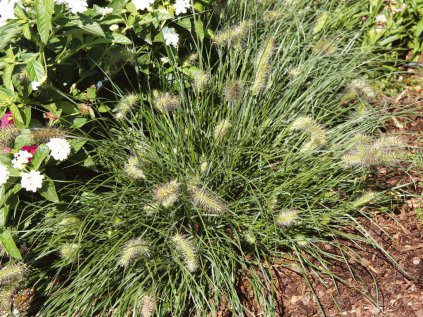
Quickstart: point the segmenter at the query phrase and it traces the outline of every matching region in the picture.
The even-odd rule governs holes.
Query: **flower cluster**
[[[86,0],[56,0],[55,2],[58,4],[62,4],[66,5],[73,14],[82,13],[86,11],[88,6],[88,4]]]
[[[29,145],[23,146],[12,156],[11,165],[14,169],[21,171],[20,175],[21,179],[20,183],[22,187],[27,191],[35,192],[43,186],[43,181],[46,177],[38,171],[27,167],[31,164],[39,146],[38,144]],[[49,137],[46,145],[50,152],[51,157],[58,161],[62,161],[68,158],[71,151],[71,147],[68,141],[61,137]],[[49,128],[45,129],[39,129],[32,136],[34,141],[44,139],[48,134],[52,136],[60,136],[61,131],[53,128]],[[1,119],[1,123],[0,132],[6,131],[7,132],[14,127],[12,114],[7,111]],[[0,163],[0,187],[6,184],[10,177],[11,173],[7,165]],[[9,153],[13,149],[10,149],[5,153]]]
[[[151,7],[155,0],[132,0],[132,2],[138,11],[139,10],[147,10],[151,9]]]

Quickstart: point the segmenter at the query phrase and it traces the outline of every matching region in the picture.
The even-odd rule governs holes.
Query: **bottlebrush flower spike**
[[[222,46],[224,45],[238,47],[245,41],[248,36],[252,23],[249,21],[244,21],[239,23],[224,30],[217,32],[213,39],[214,43]]]
[[[0,130],[0,145],[1,149],[3,149],[11,146],[16,138],[20,133],[18,129],[13,125],[9,125],[2,128]]]
[[[349,90],[351,91],[357,95],[362,97],[366,100],[370,102],[374,101],[375,100],[377,95],[375,91],[369,83],[363,78],[361,78],[353,80],[349,86]]]
[[[126,268],[127,267],[138,257],[144,255],[148,256],[149,247],[147,242],[145,241],[141,238],[136,238],[126,242],[124,246],[123,247],[119,261],[119,265],[120,265]]]
[[[214,139],[219,142],[220,141],[226,136],[232,126],[231,122],[227,119],[224,119],[217,123],[214,129]]]
[[[215,214],[220,215],[224,214],[228,209],[227,204],[216,194],[209,190],[194,184],[188,184],[188,190],[191,200],[191,202],[195,207],[206,210],[211,213]]]
[[[269,23],[269,22],[273,22],[281,19],[282,17],[282,12],[274,10],[272,10],[264,12],[263,17],[263,21]]]
[[[115,115],[116,119],[121,120],[125,119],[130,112],[134,110],[134,109],[137,105],[139,101],[139,97],[137,95],[133,94],[129,94],[129,95],[122,97],[120,101],[119,101],[115,110],[116,114]]]
[[[166,183],[160,185],[153,191],[153,195],[156,201],[164,207],[169,207],[174,204],[177,200],[179,195],[180,185],[177,181],[178,180],[173,180]]]
[[[128,160],[128,161],[125,165],[125,174],[130,178],[135,179],[133,180],[145,179],[145,176],[140,166],[139,158],[135,156],[131,156]]]
[[[192,243],[188,239],[183,236],[179,234],[176,234],[172,239],[176,249],[180,255],[184,262],[188,271],[192,273],[193,272],[195,272],[198,268],[198,256],[196,251]]]
[[[253,84],[251,88],[253,95],[257,95],[267,86],[268,82],[268,78],[270,73],[271,61],[274,51],[274,43],[275,41],[273,37],[270,37],[267,41],[266,45],[262,49],[258,56],[255,67],[255,79]]]
[[[318,33],[322,30],[326,23],[329,17],[329,15],[327,11],[323,11],[318,18],[316,23],[313,29],[313,34],[317,34]]]
[[[142,317],[152,317],[156,306],[156,298],[151,295],[143,295],[141,301],[141,313]]]
[[[402,160],[405,154],[405,144],[399,137],[393,136],[383,136],[375,140],[371,140],[371,137],[359,136],[354,138],[354,142],[347,152],[347,154],[342,157],[342,161],[348,166],[362,166],[367,167],[377,165],[389,165],[394,164]]]
[[[66,243],[60,247],[59,251],[61,258],[67,262],[71,262],[74,261],[79,251],[80,247],[80,245],[76,243]]]
[[[354,208],[357,208],[365,205],[369,203],[375,199],[376,197],[376,193],[372,192],[368,192],[364,194],[356,199],[351,203]]]
[[[276,218],[276,222],[277,226],[282,227],[289,227],[293,225],[298,218],[298,216],[299,212],[296,210],[283,210],[278,214]]]
[[[299,117],[292,123],[291,128],[293,130],[298,130],[306,132],[310,135],[310,141],[303,145],[302,151],[306,151],[321,147],[326,144],[326,131],[316,122],[312,118],[308,117]]]
[[[244,84],[242,81],[238,80],[234,80],[230,82],[229,82],[224,89],[223,93],[225,101],[234,103],[235,102],[240,101],[244,94]]]
[[[153,103],[156,108],[163,113],[170,112],[178,108],[179,108],[181,102],[179,96],[172,94],[168,92],[160,92],[154,89],[153,94]]]
[[[41,128],[31,129],[31,134],[34,141],[34,142],[38,144],[45,143],[49,142],[51,138],[64,138],[67,134],[65,130],[60,128],[54,127],[44,127],[46,128]]]
[[[15,264],[11,264],[7,265],[0,270],[0,286],[5,286],[16,283],[20,282],[22,279],[26,270],[26,266],[24,264],[20,263],[13,263]]]

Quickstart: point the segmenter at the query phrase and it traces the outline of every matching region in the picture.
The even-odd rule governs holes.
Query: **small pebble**
[[[412,261],[413,264],[417,266],[418,265],[419,265],[421,261],[419,257],[414,257]]]

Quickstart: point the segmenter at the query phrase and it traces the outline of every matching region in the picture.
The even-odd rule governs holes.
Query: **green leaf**
[[[35,152],[32,160],[32,164],[35,170],[38,170],[41,165],[50,153],[50,151],[48,147],[44,144],[40,144]]]
[[[1,27],[0,30],[0,51],[4,49],[13,39],[17,38],[17,35],[21,32],[21,28],[14,24],[7,25]]]
[[[127,37],[121,34],[117,33],[112,33],[113,41],[114,43],[119,44],[127,45],[132,44],[132,41]]]
[[[9,107],[12,114],[14,120],[22,124],[24,124],[24,120],[21,115],[19,108],[14,104],[13,104]]]
[[[48,200],[52,202],[58,202],[60,201],[57,195],[57,194],[53,180],[52,181],[49,177],[45,176],[42,187],[39,191],[40,195],[41,195]]]
[[[41,41],[45,44],[47,43],[50,33],[52,29],[52,17],[54,10],[54,0],[36,0],[35,6],[36,12],[37,30],[40,35]]]
[[[201,41],[203,41],[205,36],[204,26],[203,22],[199,19],[198,18],[195,22],[195,30],[197,34]]]
[[[105,37],[104,31],[98,23],[92,19],[86,16],[80,16],[80,20],[77,22],[77,26],[86,32],[100,37]]]
[[[29,61],[26,68],[27,68],[28,75],[31,80],[31,81],[35,81],[37,82],[42,81],[45,77],[45,70],[42,64],[37,60],[33,60]]]
[[[3,245],[9,255],[14,258],[21,260],[22,258],[21,254],[14,241],[12,236],[9,231],[4,228],[0,229],[0,241]]]

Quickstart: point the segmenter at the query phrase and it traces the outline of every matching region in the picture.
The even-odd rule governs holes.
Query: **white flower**
[[[24,169],[25,165],[29,163],[29,161],[33,156],[30,152],[22,150],[21,149],[18,153],[14,154],[14,158],[12,161],[12,163],[13,167],[20,170]]]
[[[100,7],[98,10],[100,14],[104,16],[112,13],[113,12],[113,8],[106,7],[102,8],[104,7]]]
[[[14,13],[14,8],[15,4],[19,2],[19,0],[0,0],[0,27],[4,25],[8,19],[15,19],[16,17]]]
[[[44,177],[39,171],[32,170],[28,173],[21,173],[21,185],[25,190],[35,192],[42,187],[42,184]]]
[[[172,45],[176,48],[178,44],[179,39],[179,35],[176,32],[174,28],[163,27],[162,32],[166,45]]]
[[[179,15],[183,13],[187,13],[187,11],[190,6],[190,0],[176,0],[175,5],[174,3],[175,13],[177,15]]]
[[[118,30],[119,28],[120,27],[116,24],[112,24],[109,28],[112,32],[114,32]]]
[[[141,10],[150,9],[152,4],[153,4],[155,0],[132,0],[132,2],[136,8],[137,10]]]
[[[39,81],[37,81],[39,82],[35,81],[33,82],[31,82],[32,91],[33,90],[38,90],[38,87],[43,83]]]
[[[4,183],[5,185],[10,176],[10,173],[6,166],[0,163],[0,186],[4,185]]]
[[[385,15],[383,14],[376,16],[376,21],[375,19],[376,25],[376,32],[381,32],[384,28],[387,22],[387,19]]]
[[[88,6],[87,1],[85,0],[56,0],[54,1],[58,4],[65,4],[73,14],[82,13],[86,11]]]
[[[51,155],[55,160],[62,161],[66,159],[69,155],[71,151],[71,147],[69,143],[66,139],[60,138],[51,138],[49,142],[45,145],[51,150]]]

